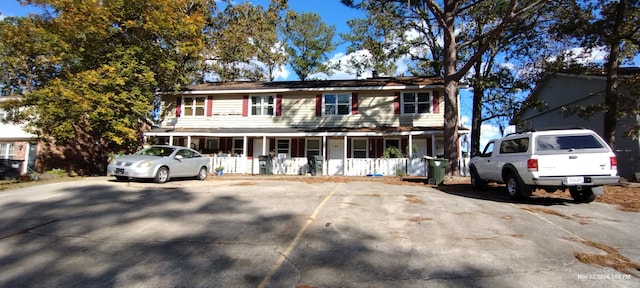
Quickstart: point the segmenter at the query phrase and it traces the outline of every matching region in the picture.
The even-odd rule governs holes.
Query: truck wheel
[[[166,183],[169,179],[169,169],[166,167],[160,167],[157,172],[154,178],[154,182],[159,183]]]
[[[522,199],[525,194],[526,186],[515,173],[511,172],[507,175],[506,180],[506,182],[505,180],[507,190],[509,197],[513,200],[517,200]]]
[[[470,174],[472,189],[477,190],[481,190],[485,188],[486,186],[486,181],[480,178],[475,168],[472,168],[470,172]]]
[[[589,203],[595,200],[596,196],[593,192],[591,188],[584,188],[580,191],[576,188],[570,188],[570,194],[574,200],[578,203]]]

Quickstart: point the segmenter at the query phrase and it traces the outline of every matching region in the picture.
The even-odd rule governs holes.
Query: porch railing
[[[348,158],[345,165],[340,165],[345,168],[344,175],[349,176],[383,175],[386,176],[402,176],[406,175],[417,176],[427,176],[427,164],[422,159],[394,158],[389,159],[373,158]],[[212,174],[216,167],[223,166],[225,174],[254,174],[260,170],[253,166],[259,165],[257,159],[250,160],[246,157],[236,157],[210,156],[211,170]],[[271,173],[277,175],[305,175],[310,172],[307,157],[296,157],[294,158],[273,158],[271,162]],[[330,171],[328,162],[324,160],[323,171],[323,175],[343,175],[343,171]],[[333,159],[330,161],[342,161]]]

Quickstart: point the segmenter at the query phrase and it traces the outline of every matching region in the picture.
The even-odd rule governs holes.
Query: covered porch
[[[316,175],[360,176],[373,175],[396,176],[427,176],[427,166],[422,156],[443,157],[444,146],[441,128],[417,127],[395,127],[393,128],[358,128],[312,129],[277,128],[269,129],[219,129],[215,128],[205,129],[153,129],[145,134],[145,144],[169,144],[190,147],[210,157],[212,162],[211,168],[224,167],[224,173],[245,174],[305,175],[312,173]],[[318,164],[312,163],[317,158]]]

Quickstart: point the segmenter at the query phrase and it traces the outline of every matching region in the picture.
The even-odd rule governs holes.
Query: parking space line
[[[342,185],[338,184],[336,186],[318,205],[305,223],[296,234],[292,241],[289,244],[286,250],[282,253],[278,259],[272,266],[270,270],[257,287],[262,288],[266,286],[270,281],[273,276],[281,266],[288,257],[289,255],[297,245],[300,239],[307,229],[312,223],[315,219],[317,215],[323,207],[328,201],[338,190],[338,188]]]

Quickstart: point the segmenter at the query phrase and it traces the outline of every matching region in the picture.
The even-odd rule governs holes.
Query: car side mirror
[[[182,155],[181,155],[176,155],[175,158],[179,160],[184,158],[183,157]]]

